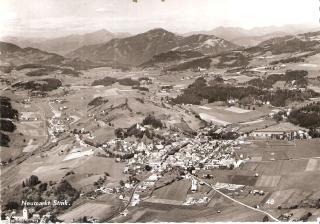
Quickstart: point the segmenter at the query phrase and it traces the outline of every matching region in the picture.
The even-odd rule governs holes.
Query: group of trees
[[[39,69],[32,71],[28,72],[24,75],[28,76],[32,76],[30,77],[35,76],[45,76],[49,74],[46,70],[47,69],[45,69],[41,68],[43,69]]]
[[[244,67],[248,65],[250,61],[250,57],[244,55],[240,52],[233,52],[229,53],[221,55],[218,63],[216,66],[219,68],[223,68],[240,67]]]
[[[128,128],[116,128],[114,132],[116,137],[122,139],[133,136],[137,138],[143,138],[144,135],[150,139],[154,139],[152,138],[156,135],[153,132],[148,129],[143,130],[137,127],[137,124],[135,124]]]
[[[128,128],[119,128],[115,129],[115,137],[123,139],[131,136],[135,136],[137,138],[142,138],[145,134],[149,139],[153,139],[154,136],[155,138],[155,133],[147,128],[143,129],[140,128],[139,129],[137,124],[135,124]],[[164,127],[163,123],[152,115],[148,115],[147,118],[146,116],[142,122],[142,125],[150,125],[154,128],[162,128]]]
[[[205,68],[209,68],[211,63],[211,59],[207,57],[203,58],[196,59],[179,64],[168,69],[170,71],[180,71],[190,69],[197,69],[198,67]]]
[[[249,85],[251,85],[262,89],[265,88],[269,89],[270,88],[278,81],[285,81],[287,84],[295,80],[295,83],[293,83],[299,87],[306,87],[308,83],[306,77],[308,74],[308,72],[304,70],[288,70],[284,75],[276,74],[269,75],[268,77],[264,78],[256,78],[251,80],[246,83]]]
[[[312,129],[319,128],[320,128],[320,102],[314,102],[303,107],[292,111],[288,117],[289,121],[297,125],[308,128],[314,128]]]
[[[212,139],[223,140],[233,140],[238,138],[239,136],[240,135],[236,132],[227,132],[217,133],[213,130],[210,130],[208,133],[208,137],[209,135]]]
[[[202,77],[197,79],[183,91],[183,93],[172,100],[172,103],[179,104],[191,104],[200,105],[203,99],[207,99],[209,103],[217,101],[226,101],[231,98],[238,99],[240,100],[244,98],[249,96],[253,98],[264,102],[268,101],[274,106],[284,106],[290,101],[302,101],[308,98],[320,95],[311,90],[305,91],[303,92],[299,90],[281,90],[281,89],[274,91],[263,90],[252,86],[244,87],[237,87],[230,85],[220,84],[218,85],[208,86],[206,80]]]
[[[0,146],[4,147],[8,147],[9,145],[10,140],[9,136],[1,132],[0,133]]]
[[[96,80],[92,83],[92,86],[102,85],[105,86],[109,86],[117,82],[122,85],[129,86],[139,86],[140,84],[140,82],[136,80],[130,79],[132,78],[127,78],[119,79],[107,76],[102,79]]]
[[[116,78],[112,78],[112,77],[107,76],[102,79],[96,80],[92,83],[92,86],[102,85],[105,86],[109,86],[117,82],[117,79]]]
[[[108,99],[104,99],[100,96],[95,98],[87,104],[89,105],[87,106],[98,106],[108,102]]]
[[[14,125],[13,120],[18,120],[18,112],[16,109],[12,108],[11,99],[7,97],[1,96],[0,97],[0,118],[1,116],[0,125],[0,130],[7,132],[13,132],[16,128],[15,123]],[[10,138],[9,136],[2,132],[0,132],[0,146],[7,147],[9,146]]]
[[[155,128],[163,128],[163,124],[162,124],[161,120],[160,120],[156,118],[152,115],[148,115],[142,122],[143,125],[150,125]]]
[[[33,80],[25,82],[19,82],[13,85],[12,87],[21,88],[27,89],[28,90],[46,92],[51,91],[56,89],[62,86],[62,82],[58,79],[52,78],[44,78],[46,79],[34,80]]]
[[[16,128],[15,124],[10,120],[2,120],[1,118],[0,122],[0,126],[1,130],[8,132],[13,132]]]
[[[1,118],[18,119],[18,111],[12,108],[11,99],[7,97],[3,96],[0,96],[0,112]]]
[[[32,175],[24,181],[22,183],[22,187],[31,187],[35,186],[40,183],[40,182],[37,176],[33,175]]]

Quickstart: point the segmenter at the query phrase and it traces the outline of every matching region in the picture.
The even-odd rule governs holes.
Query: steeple
[[[23,209],[23,219],[28,219],[29,217],[28,209],[25,207]]]

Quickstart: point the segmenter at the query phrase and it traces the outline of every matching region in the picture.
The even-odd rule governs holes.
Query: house
[[[191,184],[192,183],[191,187],[191,191],[194,192],[196,192],[198,188],[198,184],[197,186],[198,182],[196,179],[192,179],[192,180]]]

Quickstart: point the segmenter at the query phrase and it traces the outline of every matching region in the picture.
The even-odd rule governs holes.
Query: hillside
[[[77,57],[87,59],[94,61],[114,60],[124,64],[135,65],[141,64],[151,59],[155,55],[163,53],[171,50],[188,51],[196,51],[205,54],[213,54],[236,48],[238,46],[214,36],[204,35],[193,35],[189,37],[184,37],[176,35],[163,29],[155,29],[131,37],[120,39],[114,39],[104,44],[91,45],[82,47],[74,51],[70,52],[67,56],[72,57]]]
[[[45,52],[38,49],[32,48],[30,47],[26,48],[22,48],[14,44],[5,42],[0,42],[0,58],[2,62],[3,63],[12,64],[10,65],[16,66],[28,63],[57,64],[61,63],[64,59],[64,57],[57,54]]]
[[[44,68],[54,70],[58,67],[64,67],[73,68],[77,70],[85,70],[89,68],[101,67],[102,66],[117,68],[126,69],[127,66],[116,62],[111,60],[97,63],[87,60],[82,60],[78,58],[74,58],[70,59],[54,53],[50,53],[34,48],[29,47],[25,48],[22,48],[14,44],[0,41],[0,54],[1,66],[0,64],[1,71],[8,73],[14,68],[20,70],[26,68]]]
[[[22,47],[31,47],[40,49],[49,52],[56,53],[64,55],[66,53],[86,45],[90,45],[104,43],[114,38],[122,38],[131,35],[127,33],[113,33],[103,29],[91,33],[81,34],[76,34],[55,38],[35,38],[13,37],[5,37],[1,39],[6,42],[10,42],[18,45]]]
[[[247,47],[256,45],[262,42],[272,38],[278,37],[282,37],[288,35],[295,35],[301,33],[312,32],[318,29],[314,26],[290,25],[286,25],[282,26],[257,27],[255,27],[250,29],[246,29],[238,27],[225,27],[223,26],[217,27],[211,30],[205,31],[200,31],[188,33],[184,34],[184,36],[188,36],[194,34],[198,34],[213,35],[231,42],[241,46],[245,46]]]

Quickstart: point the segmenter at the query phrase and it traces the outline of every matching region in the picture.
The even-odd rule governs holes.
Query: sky
[[[137,3],[130,0],[0,0],[0,36],[31,36],[44,37],[61,36],[71,34],[91,32],[100,29],[104,29],[114,32],[128,32],[133,34],[145,31],[153,28],[157,28],[161,27],[170,31],[180,33],[203,30],[211,30],[219,26],[227,26],[247,28],[267,26],[280,26],[286,24],[319,24],[320,13],[319,8],[320,4],[319,0],[164,0],[137,0]]]

